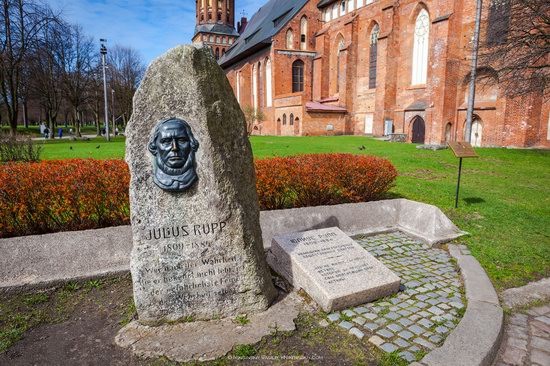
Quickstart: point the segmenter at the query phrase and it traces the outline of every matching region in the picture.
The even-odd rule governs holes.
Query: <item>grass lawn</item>
[[[114,159],[120,159],[124,158],[125,141],[124,137],[111,137],[111,142],[107,142],[105,138],[101,137],[94,138],[89,141],[49,140],[36,140],[36,144],[42,147],[42,151],[41,158],[47,160],[54,160],[74,158]]]
[[[480,159],[465,159],[463,171],[460,206],[458,210],[453,209],[458,162],[450,150],[436,151],[417,150],[412,144],[393,144],[357,136],[337,137],[255,137],[251,138],[254,153],[257,158],[313,153],[343,152],[375,155],[387,158],[395,165],[400,174],[396,186],[391,192],[393,197],[401,197],[433,204],[439,207],[462,229],[472,234],[464,240],[487,271],[498,289],[518,286],[538,278],[550,275],[550,151],[498,149],[477,149]],[[43,154],[44,159],[58,159],[74,157],[113,158],[123,158],[124,144],[120,138],[108,144],[103,141],[77,142],[59,141],[45,144]],[[366,149],[361,152],[358,148],[364,145]]]

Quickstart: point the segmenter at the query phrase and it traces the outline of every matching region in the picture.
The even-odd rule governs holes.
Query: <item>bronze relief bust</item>
[[[153,162],[153,176],[155,184],[163,190],[173,192],[184,192],[194,185],[198,178],[196,171],[196,166],[195,155],[200,145],[193,135],[190,125],[184,120],[175,118],[171,118],[160,122],[155,128],[154,132],[149,141],[148,148],[151,153],[154,157]]]

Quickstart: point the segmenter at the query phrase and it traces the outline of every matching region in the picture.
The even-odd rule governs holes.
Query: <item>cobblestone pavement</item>
[[[411,362],[421,358],[424,354],[442,344],[449,333],[456,327],[465,310],[465,301],[461,292],[462,285],[457,269],[450,256],[445,250],[433,248],[401,232],[393,232],[367,236],[361,235],[354,238],[358,243],[397,274],[402,280],[401,291],[395,295],[375,302],[329,314],[328,321],[335,322],[350,333],[373,344],[385,352],[396,352],[404,359]]]
[[[510,366],[523,365],[540,366],[550,366],[550,305],[533,308],[524,313],[516,313],[511,316],[505,331],[505,337],[501,347],[500,353],[495,363],[496,366]]]

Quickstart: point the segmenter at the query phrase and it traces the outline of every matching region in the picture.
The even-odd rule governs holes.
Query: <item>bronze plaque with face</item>
[[[174,118],[160,122],[156,127],[153,134],[150,139],[148,149],[154,157],[153,164],[153,171],[154,181],[157,186],[166,191],[175,192],[184,192],[194,185],[198,179],[196,169],[195,154],[199,147],[198,141],[194,137],[190,126],[185,120]]]

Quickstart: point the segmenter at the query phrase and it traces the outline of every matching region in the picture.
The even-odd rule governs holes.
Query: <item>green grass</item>
[[[477,149],[480,159],[465,159],[464,164],[459,209],[453,209],[457,177],[458,161],[450,150],[436,151],[417,150],[414,145],[383,142],[361,136],[344,136],[340,137],[251,137],[255,158],[263,158],[311,153],[325,153],[338,152],[375,155],[387,158],[395,165],[399,172],[396,187],[391,190],[392,197],[402,197],[437,205],[462,229],[472,234],[461,240],[467,244],[475,257],[479,260],[499,289],[517,286],[550,274],[550,151],[499,149]],[[114,142],[108,143],[98,140],[87,142],[54,141],[45,143],[43,153],[43,159],[58,159],[75,157],[112,158],[124,158],[124,138],[117,138]],[[359,151],[359,147],[365,145],[365,150]]]
[[[111,141],[107,142],[104,138],[94,138],[89,141],[50,140],[47,141],[41,140],[36,141],[37,145],[42,147],[41,159],[46,160],[56,160],[74,158],[112,159],[120,159],[124,158],[125,142],[125,137],[111,137]]]

